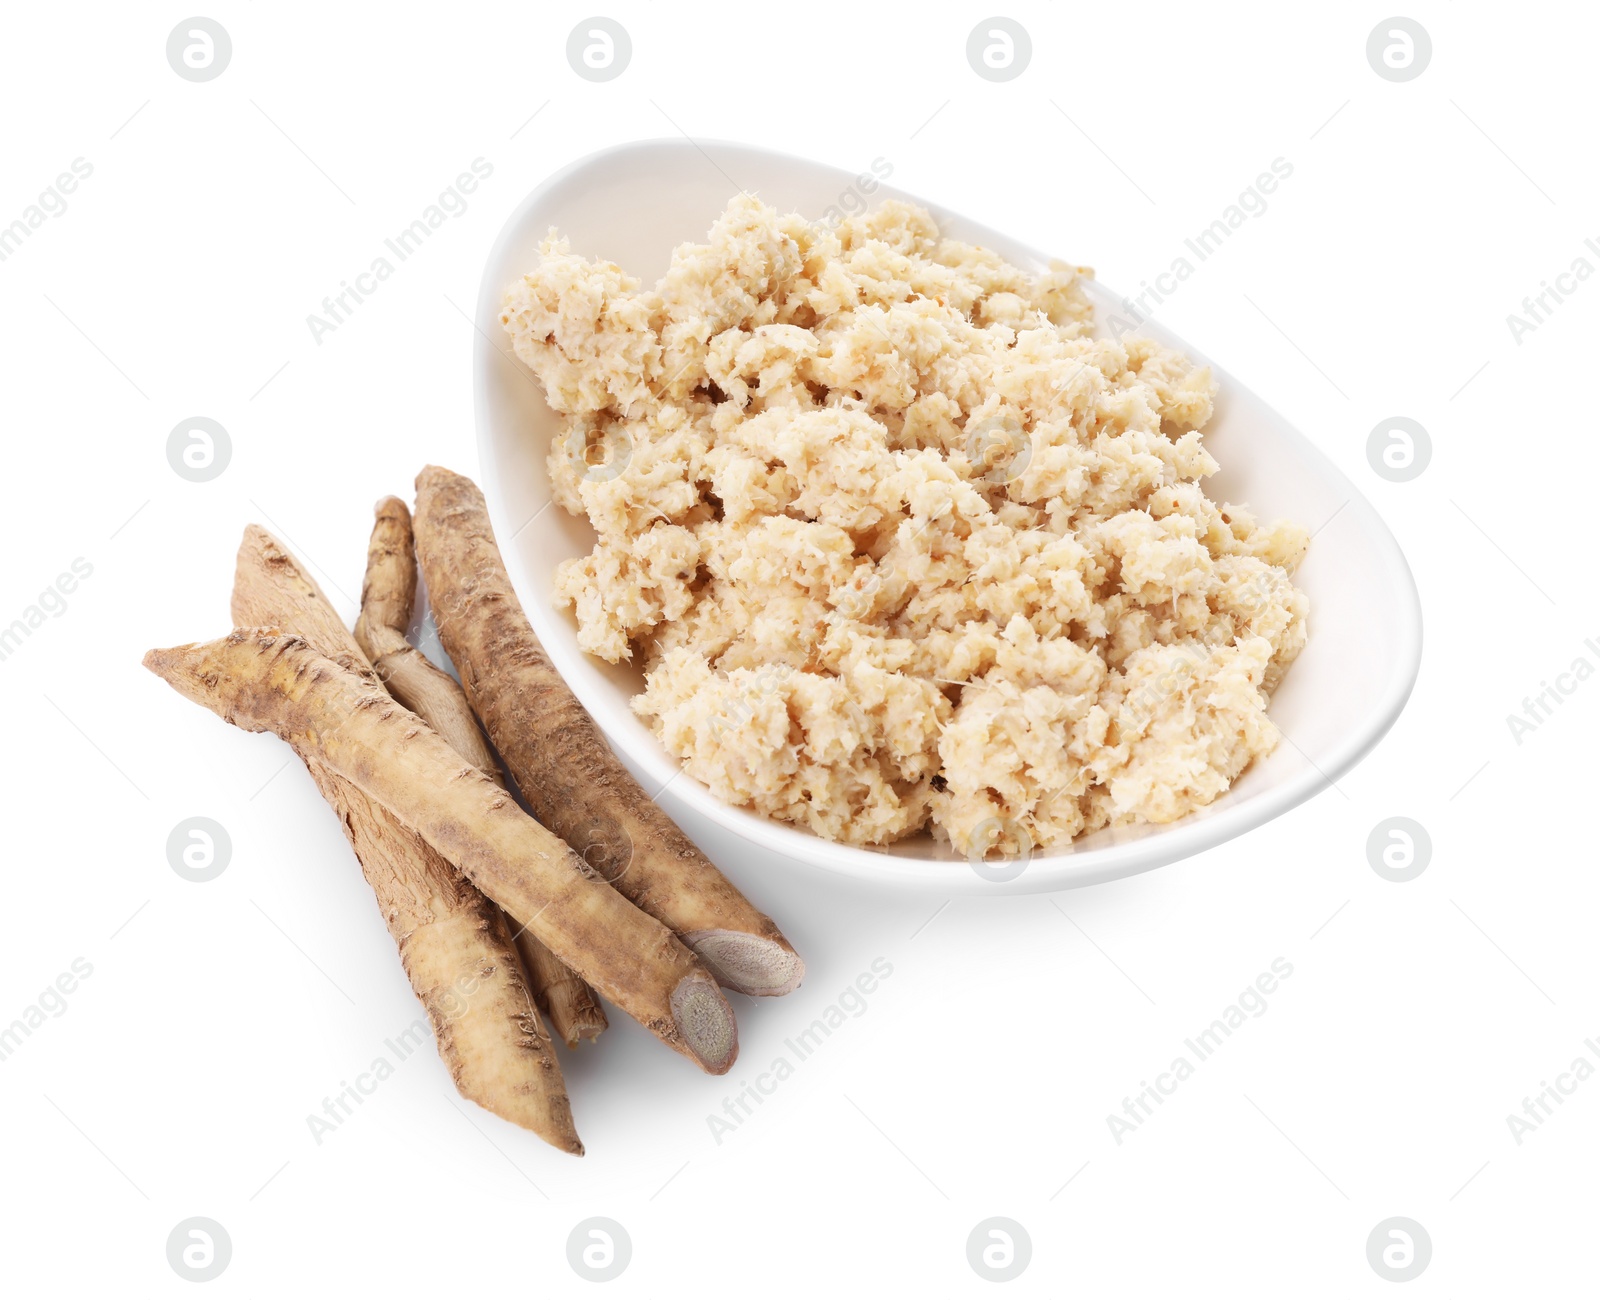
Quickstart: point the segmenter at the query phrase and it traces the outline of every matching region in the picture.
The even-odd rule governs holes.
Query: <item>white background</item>
[[[1406,85],[1379,79],[1364,52],[1382,6],[1010,5],[1034,42],[1028,70],[1005,85],[979,79],[963,52],[983,6],[609,4],[633,39],[631,66],[606,85],[580,80],[563,52],[584,7],[217,5],[234,56],[214,82],[182,81],[164,57],[177,7],[9,8],[0,49],[0,225],[18,217],[79,156],[94,173],[0,268],[0,409],[6,440],[2,625],[81,556],[94,572],[1,666],[7,843],[0,1026],[82,957],[94,973],[0,1068],[6,1134],[0,1206],[7,1294],[193,1294],[164,1255],[173,1225],[199,1214],[224,1224],[234,1250],[216,1296],[509,1287],[535,1294],[589,1294],[565,1258],[568,1232],[590,1215],[624,1224],[634,1256],[607,1294],[646,1297],[755,1285],[768,1295],[988,1293],[965,1259],[968,1232],[990,1215],[1015,1219],[1034,1245],[1015,1294],[1387,1295],[1365,1255],[1369,1231],[1395,1214],[1423,1224],[1434,1253],[1413,1294],[1494,1296],[1591,1289],[1600,1080],[1589,1080],[1519,1146],[1506,1121],[1598,1036],[1592,680],[1518,745],[1505,720],[1600,637],[1594,597],[1596,279],[1518,344],[1505,317],[1599,238],[1593,9],[1429,3],[1405,10],[1432,34],[1432,64]],[[687,816],[683,824],[801,948],[810,974],[790,999],[739,1003],[743,1057],[726,1079],[702,1077],[617,1014],[601,1044],[563,1060],[587,1157],[572,1160],[457,1098],[429,1044],[318,1146],[305,1120],[420,1013],[337,824],[278,741],[229,729],[140,670],[142,651],[224,631],[236,540],[252,519],[279,531],[353,617],[372,505],[432,460],[475,474],[466,311],[500,222],[541,178],[592,149],[679,132],[764,145],[859,170],[884,157],[897,185],[1082,263],[1120,291],[1136,290],[1280,155],[1294,175],[1158,315],[1296,422],[1370,496],[1405,548],[1423,596],[1428,646],[1411,705],[1378,750],[1333,789],[1238,842],[1140,878],[1061,896],[958,900],[870,893],[760,859]],[[469,205],[320,345],[305,319],[479,156],[495,169]],[[1279,956],[1294,967],[1270,1003],[1120,1146],[1106,1121]],[[719,1145],[706,1120],[877,957],[894,970],[853,1019]],[[1368,468],[1367,433],[1393,414],[1421,420],[1435,444],[1427,472],[1396,486]],[[194,885],[167,866],[168,831],[197,814],[228,828],[234,856],[220,879]],[[222,477],[194,485],[168,468],[167,433],[194,414],[222,422],[234,451]],[[1382,880],[1366,861],[1367,834],[1392,814],[1426,826],[1434,858],[1412,883]]]

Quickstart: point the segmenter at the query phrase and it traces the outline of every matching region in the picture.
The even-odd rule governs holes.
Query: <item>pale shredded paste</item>
[[[681,245],[654,290],[609,263],[583,260],[552,230],[536,269],[509,290],[501,320],[564,423],[548,459],[555,499],[598,533],[592,553],[559,566],[557,602],[575,611],[581,648],[607,661],[638,661],[647,685],[632,705],[687,770],[725,800],[851,844],[884,844],[926,828],[967,854],[1031,852],[1111,824],[1171,821],[1211,802],[1277,741],[1266,698],[1305,643],[1308,600],[1289,580],[1309,541],[1305,530],[1208,499],[1201,482],[1219,468],[1200,439],[1216,391],[1210,372],[1144,337],[1096,338],[1082,269],[1061,264],[1031,276],[986,250],[943,238],[929,213],[897,200],[828,228],[740,195],[715,222],[706,245]]]

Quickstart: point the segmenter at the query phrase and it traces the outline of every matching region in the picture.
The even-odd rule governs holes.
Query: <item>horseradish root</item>
[[[598,728],[547,658],[514,593],[497,548],[482,494],[467,478],[431,465],[419,474],[415,525],[417,550],[443,645],[460,673],[468,699],[539,820],[577,849],[594,869],[637,906],[677,933],[724,985],[751,995],[783,995],[799,985],[805,966],[773,921],[753,907],[645,792],[609,748]]]
[[[413,988],[429,1014],[441,1058],[462,1096],[572,1154],[582,1154],[559,1064],[527,983],[504,914],[410,828],[339,775],[302,753],[309,773],[336,814],[375,895]],[[318,586],[268,533],[253,525],[247,529],[238,554],[232,609],[237,621],[272,624],[306,636],[351,671],[366,672],[366,661]]]
[[[406,632],[413,614],[417,582],[410,512],[404,502],[391,495],[378,502],[368,551],[360,614],[354,629],[354,640],[392,695],[442,736],[460,755],[497,783],[505,782],[460,686],[408,642]],[[608,1023],[595,993],[526,929],[517,926],[516,943],[524,961],[537,1004],[550,1021],[553,1031],[572,1049],[585,1039],[596,1039]],[[261,624],[271,620],[236,617],[236,622]],[[285,630],[302,631],[286,624]]]
[[[413,988],[426,1006],[441,1056],[462,1096],[573,1155],[584,1154],[550,1034],[541,1020],[505,915],[408,827],[323,765],[307,762],[308,770],[339,819],[378,901]]]
[[[596,1040],[609,1024],[599,999],[587,982],[557,957],[526,928],[516,927],[515,942],[527,971],[537,1005],[549,1022],[553,1031],[573,1050],[584,1040]]]
[[[354,639],[394,698],[422,718],[468,761],[493,778],[498,767],[458,685],[409,642],[405,633],[412,616],[417,584],[410,514],[403,501],[390,495],[378,502],[368,550],[360,613],[354,628]]]
[[[323,764],[398,817],[607,998],[709,1073],[725,1073],[737,1055],[737,1033],[731,1009],[710,975],[669,930],[614,891],[561,841],[518,807],[507,792],[463,760],[447,743],[372,681],[342,667],[297,636],[258,628],[241,629],[210,643],[150,651],[144,664],[178,691],[247,731],[273,731],[310,759]]]

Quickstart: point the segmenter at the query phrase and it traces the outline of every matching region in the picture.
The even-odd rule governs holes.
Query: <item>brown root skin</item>
[[[420,717],[468,761],[497,783],[504,784],[498,765],[459,685],[410,644],[405,634],[412,617],[416,591],[416,566],[410,513],[404,502],[393,496],[378,501],[368,552],[361,611],[352,636],[393,697]],[[571,1048],[584,1039],[595,1039],[608,1024],[593,990],[519,925],[516,939],[538,1007],[550,1020],[555,1033]]]
[[[302,754],[312,778],[335,812],[376,897],[414,991],[427,1010],[442,1059],[461,1095],[569,1153],[583,1154],[558,1063],[502,913],[410,828],[329,768]],[[365,659],[319,587],[265,529],[247,528],[238,555],[232,605],[235,617],[311,631],[332,655],[355,671],[368,672]]]
[[[594,992],[585,981],[563,963],[529,932],[523,928],[516,936],[516,945],[529,974],[531,986],[539,1009],[549,1021],[553,1032],[573,1050],[582,1042],[596,1040],[609,1025],[604,1010]]]
[[[550,1036],[539,1018],[503,913],[468,883],[410,829],[326,767],[308,761],[308,770],[339,819],[373,890],[413,988],[427,1011],[442,1058],[460,1095],[571,1154],[584,1154]]]
[[[412,614],[416,589],[416,567],[410,513],[404,502],[392,496],[379,501],[369,547],[361,610],[353,634],[356,642],[392,695],[442,735],[460,754],[493,779],[499,780],[499,769],[459,686],[408,641],[406,633]]]
[[[360,612],[353,635],[372,662],[407,645],[406,633],[414,607],[417,582],[409,509],[401,499],[388,495],[375,505],[375,520],[369,543]]]
[[[595,723],[548,660],[512,588],[494,538],[483,497],[470,479],[430,465],[419,474],[414,538],[442,642],[461,675],[467,697],[539,820],[567,841],[624,896],[695,946],[696,936],[744,936],[695,948],[699,957],[724,985],[751,995],[780,995],[799,986],[805,965],[771,919],[753,907],[647,794],[612,752]]]
[[[466,762],[439,736],[374,683],[341,667],[297,636],[258,629],[242,629],[214,642],[150,651],[144,664],[178,691],[246,730],[273,732],[389,810],[613,1003],[710,1073],[726,1073],[738,1053],[733,1012],[699,961],[672,933],[605,884],[560,840],[522,811],[504,790]]]
[[[293,556],[268,531],[253,523],[246,526],[236,557],[235,579],[229,608],[237,627],[280,627],[310,641],[345,669],[370,678],[371,666],[328,598]]]
[[[362,616],[355,621],[355,640],[392,695],[447,740],[452,748],[492,781],[505,782],[461,688],[449,673],[440,671],[406,637],[416,599],[416,550],[411,542],[411,512],[398,496],[387,496],[374,508],[373,535],[366,545],[366,576],[362,583]],[[533,936],[517,924],[517,950],[527,968],[534,998],[568,1048],[599,1036],[606,1025],[605,1013],[592,989]]]

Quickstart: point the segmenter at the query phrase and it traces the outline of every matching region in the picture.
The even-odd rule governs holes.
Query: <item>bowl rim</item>
[[[1244,392],[1321,463],[1353,502],[1367,508],[1400,596],[1399,652],[1377,704],[1333,746],[1324,763],[1312,764],[1241,802],[1218,810],[1202,809],[1130,841],[1080,849],[1069,847],[1030,858],[1021,874],[1003,882],[981,876],[963,859],[908,856],[826,840],[809,831],[723,802],[662,749],[640,751],[606,724],[613,704],[586,698],[572,667],[586,658],[576,645],[539,636],[545,651],[626,765],[645,771],[659,786],[658,803],[668,794],[725,830],[790,862],[848,877],[919,892],[953,894],[1054,892],[1123,878],[1171,864],[1214,847],[1282,815],[1332,785],[1377,745],[1404,710],[1419,673],[1423,640],[1421,602],[1413,575],[1395,536],[1369,499],[1322,450],[1222,367],[1153,321],[1191,359],[1210,366],[1220,386]],[[714,148],[741,152],[850,176],[846,169],[784,152],[732,141],[659,137],[610,145],[572,161],[543,179],[508,215],[485,261],[474,310],[473,388],[479,481],[498,537],[509,522],[508,507],[494,465],[489,373],[497,363],[509,363],[537,382],[521,361],[494,340],[504,288],[499,269],[512,242],[524,236],[529,214],[556,188],[578,173],[634,153]],[[518,597],[534,589],[518,548],[507,545],[501,552]],[[940,218],[971,219],[889,185],[884,190],[916,203]],[[1007,236],[1007,240],[1047,264],[1049,255]]]

